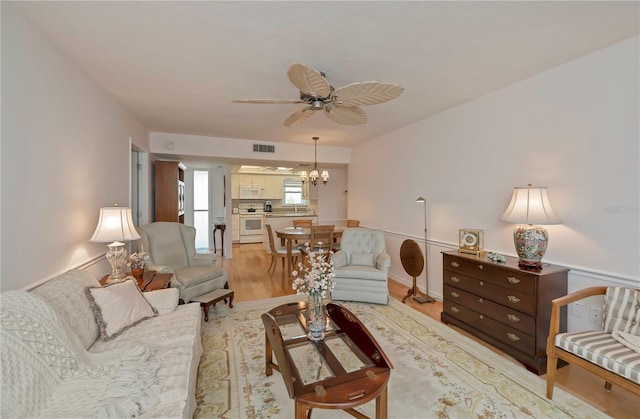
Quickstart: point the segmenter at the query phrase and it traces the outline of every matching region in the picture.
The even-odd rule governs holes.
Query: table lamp
[[[112,272],[109,276],[106,282],[110,283],[122,280],[125,276],[123,269],[127,256],[127,252],[124,247],[126,241],[136,240],[140,238],[134,225],[132,219],[131,209],[127,207],[104,207],[100,209],[99,221],[90,241],[95,242],[108,243],[108,251],[106,257],[112,267]]]
[[[548,233],[541,225],[557,224],[562,223],[551,208],[546,187],[534,187],[530,184],[526,187],[514,187],[512,197],[510,202],[500,219],[507,222],[519,224],[514,231],[514,243],[519,259],[519,267],[539,269],[543,266],[541,260],[546,251],[548,240]]]

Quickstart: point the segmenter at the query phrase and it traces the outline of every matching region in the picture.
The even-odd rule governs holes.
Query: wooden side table
[[[169,288],[170,286],[171,279],[173,275],[169,273],[158,273],[153,270],[145,270],[143,274],[142,280],[137,280],[138,285],[142,292],[147,292],[156,290]],[[107,283],[107,279],[109,275],[104,275],[99,281],[102,286],[103,286]],[[133,276],[129,274],[131,273],[127,273],[128,276]]]
[[[222,223],[218,224],[214,224],[213,235],[214,254],[215,253],[217,253],[216,240],[216,231],[219,230],[221,231],[221,236],[222,248],[221,252],[223,257],[224,257],[224,235],[226,227],[226,224]]]

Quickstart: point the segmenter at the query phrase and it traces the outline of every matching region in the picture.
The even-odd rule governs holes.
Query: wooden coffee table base
[[[344,411],[357,418],[364,419],[372,419],[353,408],[369,402],[375,397],[376,408],[375,415],[375,419],[387,419],[388,400],[387,395],[387,386],[385,382],[378,394],[368,395],[357,392],[351,394],[347,394],[344,400],[333,400],[328,402],[319,400],[313,402],[299,398],[295,398],[295,419],[308,419],[311,415],[312,408],[335,409],[339,409]]]
[[[218,302],[222,300],[226,301],[227,297],[229,300],[229,308],[233,308],[233,304],[234,292],[233,290],[226,289],[218,289],[194,298],[190,301],[199,302],[204,311],[204,316],[205,322],[208,322],[208,317],[209,309],[210,305],[214,305]]]

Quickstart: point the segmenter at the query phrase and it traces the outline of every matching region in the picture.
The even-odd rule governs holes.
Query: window
[[[193,217],[194,226],[196,229],[195,248],[201,250],[209,250],[209,171],[194,170],[194,194]]]
[[[285,179],[283,183],[284,192],[283,195],[283,206],[306,205],[306,202],[303,198],[303,186],[301,180],[293,179]]]

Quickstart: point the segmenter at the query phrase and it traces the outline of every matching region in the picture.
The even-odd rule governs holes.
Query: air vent
[[[273,145],[259,144],[253,144],[253,152],[268,153],[275,153],[275,146]]]

